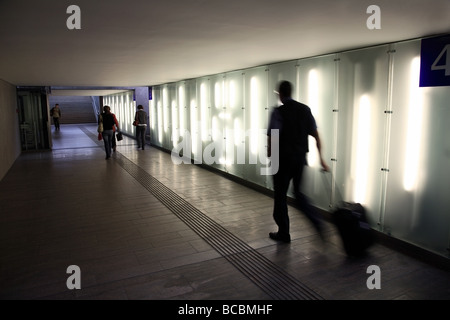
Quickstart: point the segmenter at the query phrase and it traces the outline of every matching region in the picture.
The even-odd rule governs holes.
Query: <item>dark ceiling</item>
[[[72,1],[58,0],[48,1],[0,0],[0,79],[18,86],[123,87],[155,85],[277,62],[343,51],[368,46],[441,34],[450,32],[450,0],[376,0],[318,0],[312,1],[290,0],[229,0],[225,1],[205,0],[172,0],[162,1],[126,0],[82,0]],[[380,9],[380,29],[369,29],[366,22],[374,22],[374,11],[367,12],[371,4],[376,4]],[[67,12],[68,7],[75,3],[80,9],[79,20],[71,20],[77,17],[73,11]],[[67,26],[67,21],[80,23],[81,29],[70,30]]]

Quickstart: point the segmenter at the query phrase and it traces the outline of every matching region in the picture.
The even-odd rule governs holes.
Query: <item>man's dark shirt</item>
[[[280,129],[279,142],[279,147],[280,157],[285,157],[293,155],[305,155],[309,150],[308,136],[313,134],[317,128],[315,120],[311,112],[310,108],[306,105],[291,99],[284,100],[284,104],[277,108],[275,108],[272,114],[268,131],[268,135],[271,136],[270,129]]]

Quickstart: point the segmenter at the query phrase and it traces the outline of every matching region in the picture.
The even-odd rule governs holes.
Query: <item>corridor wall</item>
[[[135,136],[135,127],[132,125],[134,118],[136,110],[136,106],[135,102],[133,98],[133,91],[127,91],[122,93],[114,94],[103,97],[103,105],[107,105],[111,107],[111,112],[115,114],[117,119],[119,123],[119,126],[122,132]]]
[[[0,154],[2,155],[0,159],[0,180],[4,177],[20,154],[21,152],[20,128],[19,123],[16,87],[9,83],[0,79],[0,110],[2,115],[0,118],[0,126],[2,129],[2,133],[0,136]]]
[[[271,111],[280,103],[274,91],[280,80],[289,80],[294,84],[294,99],[309,105],[316,119],[323,144],[324,157],[333,170],[328,181],[332,181],[331,191],[320,169],[314,139],[310,138],[309,164],[303,189],[316,206],[328,211],[340,200],[360,202],[368,209],[368,216],[371,227],[385,234],[448,258],[450,233],[450,134],[449,125],[450,119],[450,90],[446,87],[419,88],[419,71],[421,40],[417,39],[321,56],[278,63],[154,86],[150,103],[150,135],[152,144],[170,152],[174,163],[201,163],[268,189],[273,189],[269,167],[274,164],[266,155],[266,132]]]

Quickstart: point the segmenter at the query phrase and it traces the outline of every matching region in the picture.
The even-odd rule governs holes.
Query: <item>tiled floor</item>
[[[378,244],[370,248],[367,256],[351,260],[344,255],[334,226],[326,221],[326,241],[324,245],[305,219],[295,208],[290,208],[293,237],[291,244],[277,244],[267,237],[275,228],[272,218],[272,198],[194,165],[173,165],[169,154],[149,146],[145,151],[137,150],[135,141],[128,137],[118,143],[117,153],[109,160],[105,160],[104,150],[92,125],[64,125],[58,133],[53,132],[54,151],[22,154],[0,183],[0,298],[4,300],[19,299],[83,299],[214,300],[288,300],[317,299],[334,300],[419,299],[450,300],[450,272]],[[79,265],[81,289],[69,290],[66,281],[73,275],[66,270],[71,265]],[[381,289],[369,289],[367,268],[372,265],[379,266]]]

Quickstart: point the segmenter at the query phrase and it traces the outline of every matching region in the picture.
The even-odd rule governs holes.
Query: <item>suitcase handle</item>
[[[330,200],[330,207],[335,207],[337,202],[338,203],[343,202],[342,194],[341,193],[339,189],[336,185],[336,181],[332,172],[321,169],[324,184]],[[330,177],[329,179],[328,177],[328,173]]]

